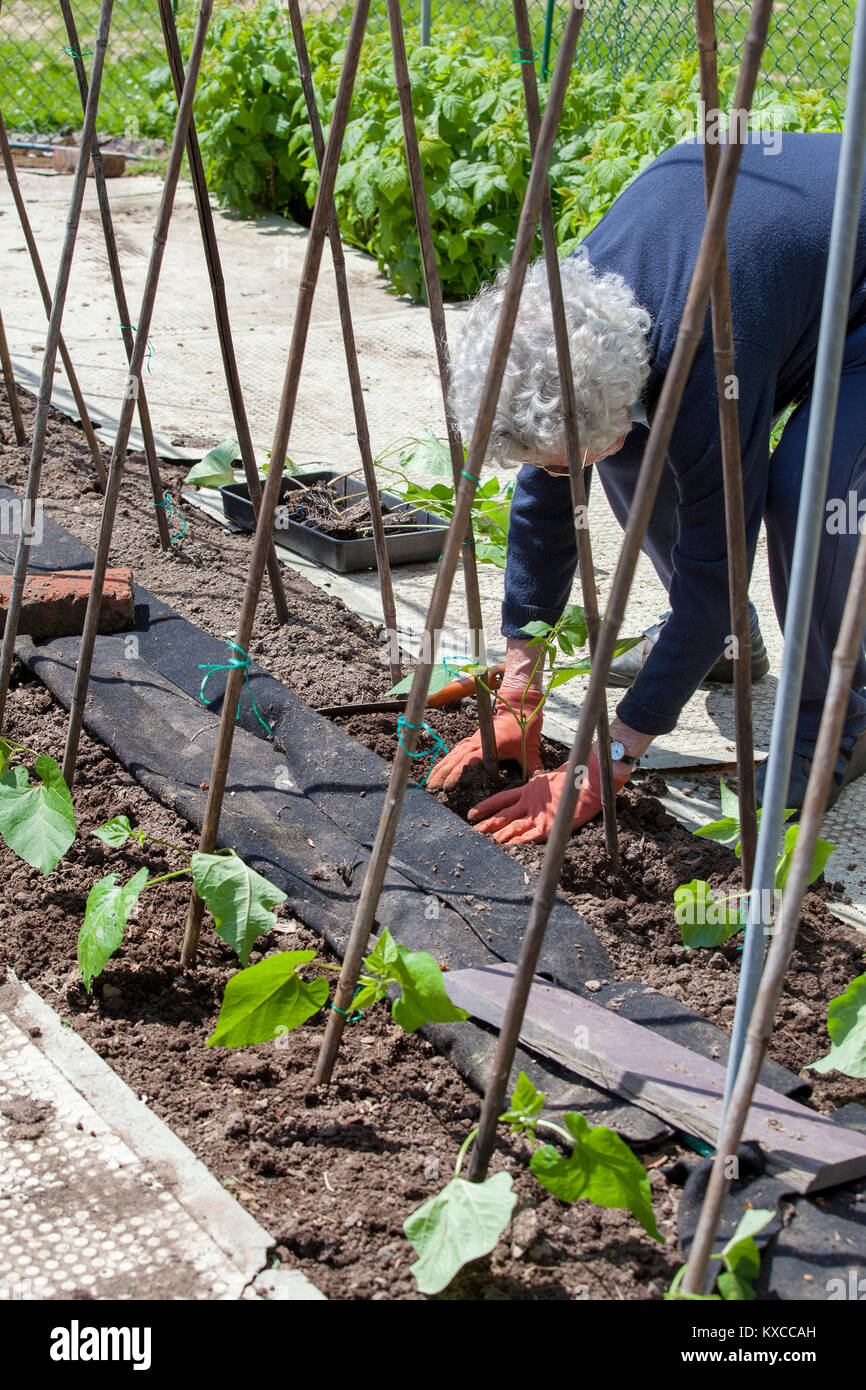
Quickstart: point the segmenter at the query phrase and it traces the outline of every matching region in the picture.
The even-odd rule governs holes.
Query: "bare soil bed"
[[[408,1270],[412,1255],[401,1229],[404,1217],[448,1178],[461,1141],[477,1114],[477,1097],[450,1065],[419,1037],[406,1037],[382,1009],[352,1028],[332,1089],[316,1092],[309,1078],[323,1023],[315,1018],[282,1049],[270,1044],[236,1053],[203,1047],[237,958],[209,932],[195,973],[183,974],[177,964],[188,888],[175,880],[149,891],[140,915],[88,1000],[77,972],[75,943],[87,893],[94,880],[115,867],[125,879],[144,861],[136,851],[112,851],[80,837],[49,880],[0,850],[0,957],[45,996],[274,1234],[278,1256],[302,1267],[332,1298],[419,1298]],[[673,887],[697,874],[720,884],[735,884],[739,868],[729,850],[691,837],[651,796],[661,783],[647,778],[619,798],[624,873],[616,879],[608,871],[600,829],[591,825],[572,841],[562,889],[599,933],[621,978],[641,979],[727,1026],[736,990],[736,946],[686,956],[673,915]],[[515,1234],[460,1276],[444,1297],[464,1299],[658,1298],[678,1264],[674,1219],[687,1151],[673,1141],[644,1152],[665,1247],[652,1243],[627,1214],[546,1198],[526,1172],[526,1150],[504,1142],[494,1163],[513,1169],[522,1209]],[[167,556],[159,550],[143,459],[130,454],[111,562],[132,565],[136,580],[209,632],[224,638],[236,625],[250,544],[185,507],[186,533]],[[314,706],[380,698],[390,683],[376,630],[320,590],[284,570],[292,621],[280,629],[265,585],[252,645],[253,659]],[[863,939],[827,913],[819,890],[807,899],[803,934],[785,995],[771,1055],[795,1071],[826,1050],[826,1004],[862,969]],[[84,737],[75,796],[82,831],[121,811],[155,834],[191,849],[196,839],[189,826],[150,798],[103,747]],[[51,412],[42,494],[48,514],[90,546],[96,542],[101,502],[80,430]],[[20,672],[10,700],[10,737],[59,757],[66,717],[39,685]],[[387,758],[396,744],[396,716],[364,716],[338,721],[354,736]],[[0,403],[0,478],[22,491],[29,451],[13,444],[5,398]],[[822,1110],[865,1096],[863,1083],[814,1077],[815,1101]],[[286,919],[253,953],[320,944],[307,929]],[[430,711],[429,721],[451,744],[475,726],[468,710]],[[460,814],[489,790],[477,781],[449,799]],[[163,469],[177,511],[185,465]],[[510,849],[530,870],[541,863],[539,847]],[[172,857],[148,857],[154,874],[178,867]],[[550,743],[544,751],[552,767],[565,755]],[[26,425],[32,425],[32,400],[21,394]]]

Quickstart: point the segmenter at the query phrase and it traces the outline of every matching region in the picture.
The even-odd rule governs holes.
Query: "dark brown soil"
[[[319,483],[306,487],[301,492],[290,492],[277,510],[277,525],[283,515],[289,520],[306,526],[336,540],[351,540],[371,537],[373,532],[369,497],[339,497],[328,483]],[[402,533],[413,528],[412,508],[407,505],[392,508],[386,505],[382,507],[384,530]]]
[[[143,860],[135,851],[108,851],[85,834],[106,817],[124,812],[148,830],[188,849],[195,843],[190,828],[150,798],[103,747],[84,737],[75,796],[82,835],[48,882],[5,850],[0,851],[0,949],[5,959],[89,1040],[275,1235],[279,1256],[300,1265],[334,1298],[416,1298],[401,1221],[448,1177],[460,1142],[477,1115],[477,1096],[424,1041],[404,1035],[383,1011],[353,1028],[332,1090],[314,1092],[309,1080],[322,1020],[294,1034],[285,1051],[271,1045],[236,1053],[204,1048],[235,957],[207,933],[196,973],[180,974],[177,960],[188,889],[184,880],[159,885],[88,1000],[76,969],[75,940],[92,881],[115,867],[127,877]],[[599,826],[587,827],[571,842],[562,889],[600,933],[621,978],[641,979],[725,1024],[730,1020],[736,984],[736,947],[685,955],[672,912],[673,888],[696,875],[722,885],[736,881],[737,863],[723,847],[696,840],[647,795],[662,784],[648,779],[619,797],[623,875],[609,875]],[[681,1147],[672,1143],[645,1153],[666,1246],[656,1247],[626,1214],[546,1199],[525,1172],[525,1151],[503,1145],[495,1163],[514,1168],[528,1235],[518,1248],[503,1240],[492,1258],[465,1272],[446,1295],[463,1299],[657,1298],[677,1265],[674,1182],[682,1179]],[[236,626],[250,544],[186,507],[187,532],[166,556],[159,548],[142,458],[130,455],[111,561],[131,565],[137,580],[209,632],[223,637]],[[292,618],[287,628],[278,628],[265,586],[250,654],[313,706],[380,698],[391,682],[376,630],[320,590],[284,570]],[[863,940],[827,913],[818,891],[807,898],[803,935],[785,995],[771,1054],[795,1070],[826,1050],[826,1005],[862,968]],[[96,541],[101,504],[81,432],[51,413],[42,492],[47,513],[89,545]],[[59,756],[66,718],[40,686],[23,679],[10,696],[10,736]],[[396,715],[339,720],[354,736],[386,757],[395,749]],[[0,399],[0,477],[21,491],[29,454],[11,442],[6,402]],[[864,1083],[814,1078],[821,1109],[864,1097]],[[451,743],[476,727],[469,710],[429,712],[429,723]],[[288,921],[255,952],[318,943],[309,931]],[[450,798],[459,813],[489,790],[477,782]],[[185,467],[165,466],[164,479],[177,505]],[[540,863],[541,849],[519,846],[509,851],[532,869]],[[168,852],[147,859],[154,873],[179,867]],[[562,760],[563,751],[550,743],[544,750],[550,767]],[[32,399],[21,395],[26,424],[32,423]]]

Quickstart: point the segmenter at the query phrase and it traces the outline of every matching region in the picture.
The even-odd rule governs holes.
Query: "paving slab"
[[[0,989],[0,1299],[195,1300],[324,1300],[324,1296],[301,1272],[272,1265],[273,1238],[234,1199],[169,1128],[53,1010],[11,972]]]

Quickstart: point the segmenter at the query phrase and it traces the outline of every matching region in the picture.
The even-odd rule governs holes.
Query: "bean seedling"
[[[584,611],[580,605],[568,605],[556,623],[551,624],[541,621],[530,622],[520,630],[530,639],[529,645],[538,647],[539,651],[525,691],[516,707],[498,693],[491,691],[510,711],[520,726],[521,734],[521,768],[523,781],[527,781],[526,736],[529,725],[535,718],[540,718],[544,706],[553,689],[591,671],[591,661],[589,656],[574,662],[575,649],[585,645],[588,637]],[[526,695],[538,673],[542,673],[542,696],[534,710],[528,715],[525,708]],[[642,638],[623,638],[615,645],[614,658],[637,644]],[[486,668],[478,665],[469,665],[461,669],[475,674],[477,681],[489,689],[481,678]],[[565,664],[556,664],[559,653],[569,659]]]
[[[499,1119],[514,1135],[524,1135],[535,1147],[529,1167],[540,1186],[567,1204],[583,1198],[599,1206],[629,1210],[652,1238],[662,1242],[654,1217],[648,1173],[621,1138],[606,1126],[591,1127],[585,1117],[572,1111],[563,1115],[564,1126],[539,1118],[547,1096],[537,1090],[525,1073],[520,1072],[509,1109]],[[410,1268],[422,1293],[440,1293],[466,1263],[491,1252],[509,1224],[516,1200],[510,1173],[496,1172],[477,1184],[460,1177],[463,1161],[478,1132],[474,1128],[463,1142],[457,1157],[454,1175],[445,1188],[411,1214],[404,1223],[404,1230],[419,1258]],[[539,1128],[554,1134],[566,1145],[567,1153],[537,1138]]]
[[[745,890],[725,896],[718,895],[705,880],[694,879],[677,887],[674,892],[676,920],[680,926],[683,944],[688,950],[700,947],[716,948],[734,936],[746,924],[749,895]],[[722,817],[694,831],[696,837],[709,839],[733,847],[738,859],[741,854],[741,846],[738,797],[720,778]],[[800,826],[794,824],[787,827],[780,856],[774,873],[774,898],[781,894],[789,874]],[[826,840],[817,839],[808,881],[812,883],[820,876],[835,846]],[[785,821],[795,814],[795,809],[787,809],[784,816]],[[760,809],[757,814],[759,825],[761,814]]]
[[[746,1210],[731,1238],[719,1253],[711,1255],[709,1259],[721,1262],[722,1268],[718,1273],[716,1283],[718,1291],[707,1294],[696,1294],[683,1291],[681,1286],[687,1266],[681,1266],[664,1297],[666,1301],[750,1301],[755,1299],[754,1283],[760,1271],[760,1252],[753,1238],[770,1223],[776,1214],[774,1210],[751,1208]]]

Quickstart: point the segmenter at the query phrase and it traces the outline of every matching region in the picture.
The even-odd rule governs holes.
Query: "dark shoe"
[[[759,626],[753,625],[751,637],[751,678],[753,684],[761,680],[769,671],[770,665],[762,635]],[[710,682],[734,684],[734,660],[723,655],[707,675],[704,683]]]
[[[663,627],[668,615],[664,614],[658,622],[645,630],[643,640],[614,660],[611,664],[607,682],[608,687],[628,688],[632,685],[638,673],[645,663]],[[752,610],[752,643],[751,660],[752,682],[756,683],[765,677],[769,670],[769,661],[758,623],[756,611]],[[722,655],[703,682],[734,683],[734,661]]]
[[[827,804],[827,810],[836,803],[845,787],[866,771],[866,729],[857,734],[843,737]],[[797,738],[795,743],[788,789],[785,808],[802,809],[816,746],[815,742]],[[762,807],[767,765],[765,760],[756,771],[756,798],[758,807]]]

